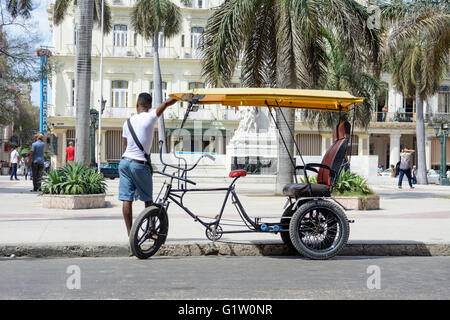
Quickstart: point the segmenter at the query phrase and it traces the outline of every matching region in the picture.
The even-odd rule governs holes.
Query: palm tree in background
[[[87,164],[90,160],[90,149],[89,138],[90,116],[91,70],[92,29],[94,21],[101,24],[101,6],[102,0],[86,1],[88,0],[56,0],[53,11],[53,20],[56,25],[62,23],[67,14],[69,8],[73,5],[77,6],[77,26],[76,63],[76,90],[75,95],[76,117],[76,124],[75,128],[76,132],[76,144],[75,161]],[[104,33],[109,33],[111,29],[111,14],[110,9],[105,0],[104,7]]]
[[[12,17],[14,18],[18,16],[21,16],[27,19],[31,17],[31,11],[34,9],[32,4],[33,0],[7,0],[7,8]]]
[[[159,40],[160,34],[164,37],[168,38],[172,37],[180,32],[182,18],[180,10],[175,4],[168,0],[137,0],[132,12],[131,18],[131,22],[135,31],[147,40],[152,40],[153,46],[153,59],[154,63],[153,78],[153,105],[156,107],[162,103],[162,81],[159,57]],[[163,140],[162,152],[167,153],[167,146],[164,119],[162,114],[158,120],[158,132],[159,140]],[[185,4],[191,2],[188,0],[181,3]]]
[[[322,29],[333,30],[337,45],[342,52],[346,52],[355,72],[362,70],[367,60],[376,60],[379,48],[377,35],[365,25],[369,16],[365,7],[353,0],[229,0],[222,4],[209,19],[202,38],[203,62],[203,73],[209,85],[220,87],[228,86],[242,52],[242,86],[247,87],[268,87],[314,89],[323,89],[327,81],[327,64],[326,39]],[[287,152],[279,138],[278,151],[278,170],[275,193],[281,194],[285,184],[292,182],[294,170]],[[294,109],[282,110],[278,107],[276,121],[292,155],[295,141],[289,131],[293,131],[295,118]],[[286,126],[283,115],[288,125]]]
[[[303,110],[304,121],[308,123],[311,127],[317,126],[319,130],[326,129],[335,128],[340,121],[348,121],[354,123],[354,125],[360,128],[367,129],[372,117],[373,106],[375,102],[373,98],[377,95],[382,88],[380,82],[372,73],[367,70],[355,70],[347,52],[342,50],[338,45],[336,38],[332,31],[322,30],[326,43],[327,70],[323,89],[329,90],[347,91],[355,96],[362,97],[366,97],[363,103],[355,105],[350,112],[344,113]]]
[[[398,91],[402,93],[404,97],[415,97],[416,105],[416,132],[418,161],[417,166],[417,183],[422,184],[427,184],[426,165],[424,112],[423,106],[424,100],[438,92],[440,83],[447,73],[450,45],[450,12],[448,3],[428,2],[418,1],[408,2],[397,3],[396,8],[386,6],[384,10],[386,18],[393,21],[386,33],[385,56],[386,71],[391,72],[394,85]],[[413,5],[415,10],[410,10]]]

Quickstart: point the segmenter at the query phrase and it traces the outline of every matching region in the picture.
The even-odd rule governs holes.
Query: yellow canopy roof
[[[193,98],[199,98],[195,104],[220,104],[228,106],[267,106],[267,104],[274,107],[301,108],[325,111],[348,111],[353,104],[363,102],[364,98],[355,97],[345,91],[309,90],[288,89],[266,88],[210,88],[206,89],[198,89],[188,90],[184,92],[169,94],[172,98],[183,101],[188,102]]]

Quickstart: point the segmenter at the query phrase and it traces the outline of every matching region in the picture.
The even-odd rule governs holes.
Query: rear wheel
[[[313,200],[301,205],[292,216],[289,229],[290,238],[293,245],[300,254],[311,259],[328,259],[338,254],[348,240],[349,234],[349,224],[346,216],[343,210],[329,201],[323,200]]]
[[[160,208],[155,206],[151,206],[144,209],[134,222],[130,234],[130,246],[133,254],[140,259],[146,259],[154,255],[165,241],[167,237],[168,229],[168,218],[164,208]]]

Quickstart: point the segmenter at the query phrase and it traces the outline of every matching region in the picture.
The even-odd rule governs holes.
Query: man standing
[[[41,191],[41,180],[44,170],[44,150],[45,144],[43,141],[43,133],[37,133],[35,137],[35,141],[32,145],[30,155],[32,172],[33,188],[32,192]]]
[[[73,142],[71,141],[70,140],[69,145],[66,149],[66,162],[69,163],[73,163],[74,161],[74,156],[75,148],[73,146]]]
[[[19,159],[20,158],[16,146],[13,146],[12,149],[13,149],[10,154],[10,166],[12,169],[10,180],[14,180],[13,179],[14,176],[15,180],[19,180],[17,177],[17,171]]]
[[[412,156],[414,155],[415,151],[416,150],[412,150],[405,148],[403,148],[401,153],[400,154],[400,164],[399,168],[400,170],[399,175],[398,188],[400,189],[402,188],[402,184],[403,176],[405,175],[407,176],[410,187],[412,189],[414,188],[412,184],[411,173],[411,164]]]
[[[123,126],[123,139],[125,150],[119,165],[119,174],[120,178],[119,187],[119,198],[123,203],[123,215],[128,235],[130,234],[132,223],[132,203],[135,198],[135,192],[138,192],[140,200],[145,202],[145,207],[150,207],[153,203],[152,191],[153,193],[151,163],[149,163],[138,145],[135,141],[126,121]],[[146,93],[141,93],[138,97],[136,107],[138,113],[130,118],[130,122],[137,139],[144,149],[146,154],[150,154],[153,140],[154,128],[159,116],[165,111],[165,109],[177,101],[171,98],[165,101],[155,109],[152,109],[152,98],[150,94]]]

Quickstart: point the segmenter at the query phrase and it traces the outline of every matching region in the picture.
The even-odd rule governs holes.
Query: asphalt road
[[[340,257],[325,261],[313,261],[295,257],[207,257],[185,258],[156,257],[148,260],[139,260],[135,258],[76,258],[68,259],[0,258],[0,299],[160,299],[164,300],[207,299],[391,299],[450,299],[450,257]]]

